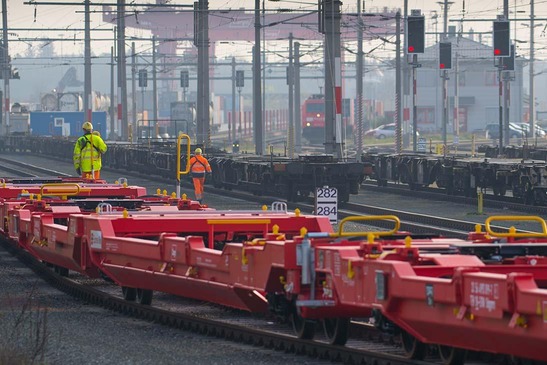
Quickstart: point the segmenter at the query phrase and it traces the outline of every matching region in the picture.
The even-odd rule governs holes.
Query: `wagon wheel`
[[[407,332],[401,329],[400,338],[402,347],[405,352],[405,356],[410,359],[421,360],[425,358],[427,347],[426,345],[418,340],[413,336]]]
[[[123,296],[126,301],[135,301],[137,293],[137,291],[135,288],[125,287],[127,286],[122,286],[122,292]]]
[[[499,189],[499,195],[501,196],[505,196],[507,191],[507,189],[505,185],[506,184],[502,184],[498,189]]]
[[[523,199],[524,204],[529,205],[533,205],[534,203],[534,191],[532,185],[530,181],[526,181],[524,186],[524,190]]]
[[[466,350],[449,346],[439,345],[438,348],[439,355],[443,364],[446,365],[462,365],[465,363],[467,352]]]
[[[348,337],[348,331],[350,322],[350,318],[327,318],[322,321],[323,329],[326,337],[331,345],[340,345],[342,346],[346,344]]]
[[[345,189],[341,189],[341,190],[339,193],[340,198],[340,203],[345,203],[349,202],[350,198],[350,195],[349,190],[344,188]]]
[[[315,328],[316,322],[312,320],[306,319],[301,316],[298,309],[293,302],[293,309],[290,315],[290,320],[292,324],[293,329],[298,338],[303,339],[313,339],[315,332]]]
[[[472,188],[470,185],[466,185],[464,189],[464,195],[467,197],[476,197],[476,188]]]
[[[297,192],[298,192],[296,188],[292,182],[289,182],[286,186],[286,192],[287,200],[290,202],[296,202],[297,200]]]
[[[152,301],[153,295],[153,291],[151,290],[137,288],[136,291],[136,300],[139,304],[146,305],[150,305]]]
[[[546,199],[545,191],[542,189],[534,189],[533,199],[534,203],[535,204],[541,206],[545,205],[545,197]]]

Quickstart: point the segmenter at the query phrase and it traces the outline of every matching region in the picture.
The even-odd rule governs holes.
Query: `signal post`
[[[412,62],[408,63],[412,66],[413,94],[412,102],[413,106],[412,141],[413,145],[413,151],[417,152],[417,140],[416,136],[417,126],[417,81],[416,68],[422,67],[418,62],[417,56],[420,52],[422,55],[425,51],[425,17],[421,15],[421,10],[412,10],[411,15],[407,19],[407,47],[408,45],[407,53],[412,55]],[[399,125],[396,127],[400,130],[401,126]]]
[[[443,123],[442,127],[443,145],[444,154],[446,154],[447,148],[447,128],[449,116],[448,93],[448,70],[452,68],[452,44],[449,42],[439,42],[439,67],[442,72],[441,77],[443,80]]]
[[[503,58],[511,56],[510,33],[510,24],[505,15],[501,15],[493,24],[493,41],[494,51],[493,49],[494,56],[497,60],[499,88],[499,138],[498,155],[501,155],[503,146],[505,141],[509,142],[508,138],[504,139],[504,131],[508,134],[509,128],[509,123],[508,119],[504,122],[504,104],[503,96],[508,97],[508,89],[504,94],[504,81],[509,81],[504,79],[506,76],[503,70]]]

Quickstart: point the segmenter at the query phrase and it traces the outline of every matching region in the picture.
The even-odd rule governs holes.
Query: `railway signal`
[[[237,71],[236,72],[236,87],[240,88],[244,87],[244,71],[240,70],[239,70]]]
[[[511,54],[509,57],[505,57],[501,58],[502,70],[507,71],[514,71],[515,69],[515,46],[511,44]]]
[[[182,70],[184,71],[180,71],[180,87],[184,88],[188,88],[189,86],[189,73],[190,72]]]
[[[447,70],[452,68],[452,44],[449,42],[442,42],[440,43],[439,44],[439,68],[441,69],[445,69]]]
[[[139,87],[143,88],[147,87],[147,72],[145,69],[141,69],[140,71],[139,69],[138,81]]]
[[[509,21],[505,20],[499,20],[493,22],[493,38],[494,56],[499,57],[510,57],[510,26]]]
[[[409,16],[407,19],[407,40],[408,48],[407,50],[409,54],[413,54],[424,53],[425,49],[425,16]]]

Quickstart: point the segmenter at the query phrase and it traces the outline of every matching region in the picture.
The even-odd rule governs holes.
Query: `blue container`
[[[69,112],[54,111],[50,112],[30,112],[30,134],[37,136],[54,136],[77,137],[83,135],[82,126],[85,121],[84,116],[84,112]],[[92,112],[92,123],[95,130],[100,132],[103,139],[107,136],[106,132],[107,120],[106,122],[107,112]]]

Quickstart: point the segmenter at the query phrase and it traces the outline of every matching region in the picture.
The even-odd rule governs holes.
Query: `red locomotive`
[[[301,109],[302,133],[302,137],[306,139],[310,144],[323,144],[325,141],[325,98],[323,94],[313,94],[303,102]],[[347,136],[350,136],[353,130],[353,99],[342,99],[342,123],[345,128],[345,132]]]
[[[320,94],[314,94],[305,100],[301,108],[302,132],[302,137],[309,141],[312,144],[319,144],[324,143],[325,135],[325,102],[324,95]]]

